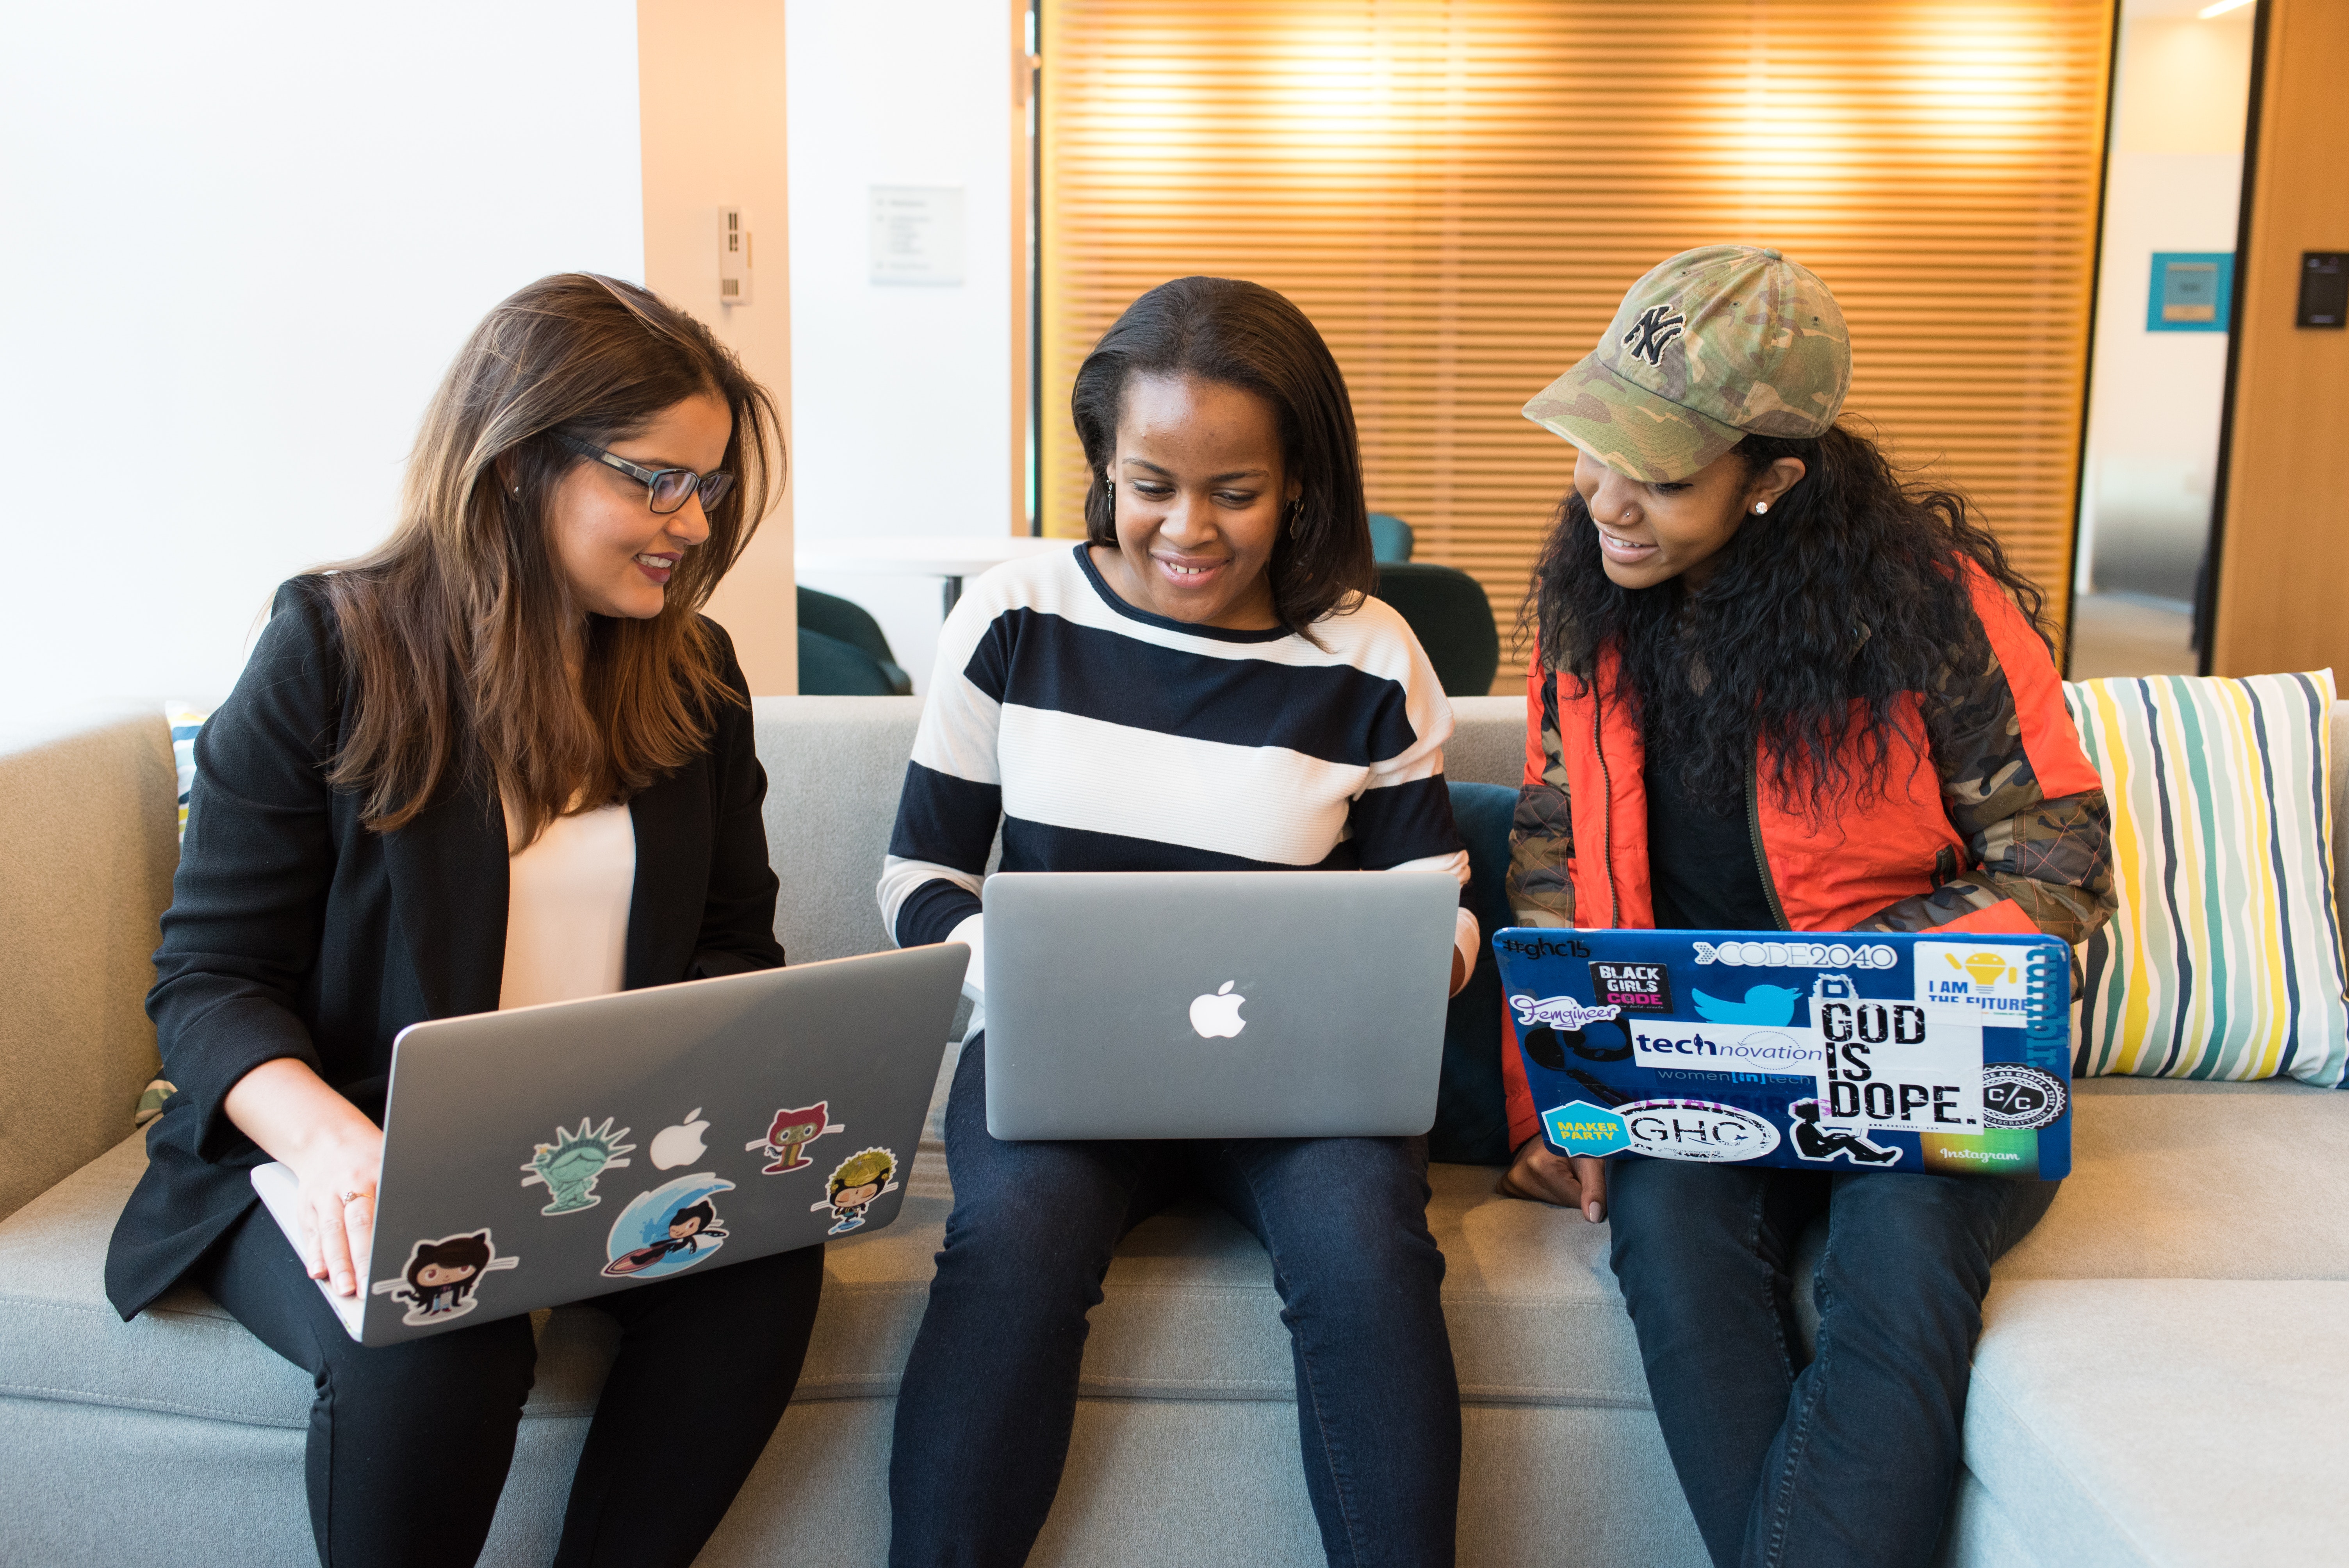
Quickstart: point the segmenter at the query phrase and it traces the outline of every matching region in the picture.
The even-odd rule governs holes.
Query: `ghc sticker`
[[[1775,1124],[1754,1112],[1715,1102],[1678,1099],[1649,1099],[1624,1105],[1618,1109],[1630,1132],[1630,1149],[1652,1157],[1705,1162],[1740,1161],[1769,1155],[1780,1143],[1780,1135]]]
[[[1543,1113],[1542,1123],[1550,1143],[1569,1155],[1600,1156],[1619,1152],[1630,1146],[1630,1135],[1622,1118],[1615,1112],[1579,1099]]]

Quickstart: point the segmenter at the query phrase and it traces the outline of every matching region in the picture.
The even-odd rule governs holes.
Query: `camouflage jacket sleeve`
[[[1555,676],[1551,675],[1528,690],[1528,726],[1537,726],[1540,757],[1538,777],[1529,747],[1526,773],[1519,790],[1512,824],[1510,861],[1506,882],[1513,920],[1523,926],[1568,927],[1574,925],[1574,895],[1570,874],[1574,851],[1566,771],[1562,757]]]
[[[2077,946],[2103,923],[2115,908],[2111,877],[2108,805],[2101,789],[2049,799],[2044,794],[2023,739],[2014,694],[1987,637],[1971,653],[1943,669],[1939,689],[1925,698],[1926,728],[1950,820],[1965,839],[1973,867],[1945,866],[1934,892],[1902,900],[1860,923],[1860,928],[1908,932],[1930,929],[2011,899],[2044,932]]]

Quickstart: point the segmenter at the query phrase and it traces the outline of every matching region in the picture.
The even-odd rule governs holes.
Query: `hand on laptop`
[[[262,1064],[233,1085],[222,1105],[232,1121],[264,1151],[292,1171],[300,1181],[301,1258],[311,1279],[329,1281],[336,1295],[351,1295],[360,1287],[358,1273],[369,1256],[382,1156],[382,1132],[365,1114],[296,1058],[280,1057]]]
[[[1495,1189],[1503,1194],[1580,1210],[1589,1222],[1601,1222],[1606,1217],[1606,1161],[1593,1157],[1563,1157],[1550,1150],[1537,1133],[1521,1145],[1512,1164]]]

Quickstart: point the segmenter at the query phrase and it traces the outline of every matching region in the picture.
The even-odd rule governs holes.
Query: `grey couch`
[[[2045,1222],[1998,1270],[1967,1423],[1968,1466],[1949,1529],[1948,1563],[1967,1565],[2321,1563],[2349,1557],[2349,1097],[2290,1084],[2214,1085],[2099,1080],[2078,1085],[2075,1173]],[[0,946],[8,968],[0,1043],[0,1563],[303,1564],[313,1560],[302,1492],[305,1380],[191,1289],[125,1326],[103,1301],[99,1269],[109,1229],[144,1158],[132,1105],[156,1058],[140,1005],[174,857],[171,756],[160,719],[136,715],[0,744]],[[1299,1464],[1288,1357],[1264,1253],[1226,1217],[1193,1209],[1152,1219],[1123,1243],[1094,1320],[1071,1460],[1038,1563],[1267,1564],[1320,1561]],[[1431,1221],[1450,1263],[1445,1294],[1466,1408],[1460,1555],[1470,1565],[1681,1565],[1704,1561],[1649,1408],[1632,1334],[1607,1265],[1603,1226],[1491,1194],[1491,1170],[1437,1166]],[[886,1544],[885,1470],[895,1377],[919,1316],[951,1191],[934,1137],[914,1166],[900,1222],[831,1248],[824,1307],[798,1398],[703,1563],[879,1564]],[[886,941],[870,895],[918,707],[913,698],[779,698],[758,705],[771,852],[785,888],[778,933],[797,962],[869,951]],[[564,1487],[611,1347],[607,1319],[576,1308],[541,1315],[541,1372],[486,1562],[542,1564],[550,1558]],[[1516,702],[1463,700],[1452,776],[1514,784],[1522,744]]]

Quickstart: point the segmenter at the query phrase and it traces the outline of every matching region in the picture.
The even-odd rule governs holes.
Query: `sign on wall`
[[[2233,253],[2154,253],[2148,298],[2147,330],[2156,332],[2226,332],[2229,326],[2234,260]]]

